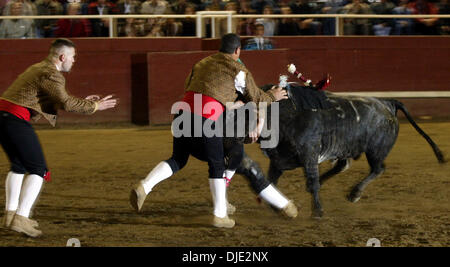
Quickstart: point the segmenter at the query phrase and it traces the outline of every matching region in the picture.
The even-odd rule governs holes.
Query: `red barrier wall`
[[[172,117],[170,113],[172,104],[177,101],[182,99],[184,94],[184,83],[187,76],[195,63],[205,57],[214,53],[213,51],[198,51],[194,52],[182,52],[148,53],[147,59],[148,63],[147,72],[148,70],[148,117],[138,114],[133,115],[135,123],[144,123],[148,120],[151,124],[165,124],[170,122]],[[281,50],[261,51],[246,51],[241,54],[241,58],[246,66],[251,69],[256,81],[258,84],[273,83],[278,83],[279,74],[278,70],[282,69],[285,64],[288,54],[288,50],[280,49]],[[137,91],[142,92],[142,88],[138,88]],[[135,97],[141,99],[146,95],[141,95],[141,97]]]
[[[289,49],[289,63],[294,63],[299,71],[314,81],[320,80],[328,72],[332,77],[332,85],[328,90],[333,91],[448,91],[450,82],[450,38],[446,37],[328,37],[317,36],[310,37],[298,36],[294,37],[271,37],[276,48]],[[216,39],[205,39],[202,45],[204,49],[219,49],[220,42]]]
[[[327,72],[332,75],[332,84],[328,89],[332,91],[449,91],[450,77],[450,38],[446,37],[273,37],[275,46],[286,50],[242,52],[242,59],[253,74],[259,84],[276,82],[279,74],[286,73],[285,65],[292,62],[307,77],[317,82]],[[72,94],[82,97],[95,93],[102,94],[115,93],[120,99],[120,104],[115,110],[100,112],[92,116],[85,116],[61,112],[58,122],[86,122],[131,121],[156,124],[169,122],[171,102],[182,97],[183,83],[191,67],[196,61],[218,49],[220,42],[216,39],[182,38],[126,38],[120,39],[92,38],[90,39],[74,39],[78,52],[77,61],[71,73],[67,75],[67,88]],[[0,94],[29,66],[41,60],[46,56],[51,39],[31,39],[27,40],[0,40]],[[450,99],[438,99],[404,100],[408,107],[413,107],[412,115],[450,116]]]
[[[66,75],[66,87],[69,92],[78,97],[84,97],[91,94],[99,94],[104,95],[114,93],[120,100],[120,104],[116,109],[99,112],[91,116],[81,115],[60,111],[58,122],[131,122],[131,98],[132,77],[131,68],[131,55],[137,53],[144,53],[154,51],[176,51],[201,50],[201,39],[195,38],[163,38],[147,39],[134,38],[132,39],[74,39],[77,49],[76,62],[71,72]],[[31,39],[29,40],[0,40],[0,71],[1,75],[0,84],[0,94],[28,67],[42,60],[46,57],[52,39]],[[46,123],[42,119],[39,123]]]

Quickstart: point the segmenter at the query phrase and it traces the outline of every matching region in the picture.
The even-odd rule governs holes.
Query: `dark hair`
[[[230,33],[225,35],[224,35],[221,40],[221,46],[219,50],[221,52],[229,54],[233,54],[236,49],[240,47],[241,47],[241,41],[240,37],[236,34],[232,33]]]
[[[265,28],[264,24],[260,23],[256,23],[258,24],[255,24],[255,28],[256,28],[260,27]]]
[[[55,39],[51,44],[51,49],[58,49],[64,46],[68,47],[72,47],[75,48],[75,44],[70,40],[65,38],[57,38],[59,39]]]

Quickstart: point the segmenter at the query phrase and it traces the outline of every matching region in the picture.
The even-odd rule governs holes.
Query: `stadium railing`
[[[269,18],[273,19],[288,18],[335,18],[335,36],[343,36],[343,19],[378,19],[382,18],[401,19],[433,18],[446,19],[450,19],[450,14],[432,15],[385,15],[367,14],[363,15],[357,14],[291,14],[287,15],[277,14],[265,15],[261,14],[249,15],[245,15],[237,14],[233,11],[199,11],[194,15],[150,15],[144,14],[140,15],[136,14],[128,15],[50,15],[24,16],[0,16],[0,20],[11,19],[108,19],[110,23],[108,24],[114,26],[109,28],[109,37],[112,38],[117,37],[117,19],[136,18],[144,19],[159,18],[173,18],[177,19],[192,18],[196,18],[196,37],[204,37],[205,33],[206,19],[210,19],[211,35],[212,38],[216,38],[216,19],[226,19],[227,23],[227,32],[233,32],[233,24],[236,19],[253,18]]]

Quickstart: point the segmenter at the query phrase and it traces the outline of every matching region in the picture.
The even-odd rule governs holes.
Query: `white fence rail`
[[[144,19],[159,18],[173,18],[177,19],[192,18],[196,18],[196,37],[205,37],[205,31],[206,19],[211,19],[211,37],[216,38],[216,19],[227,19],[227,33],[234,32],[233,22],[237,19],[252,18],[269,18],[273,19],[286,18],[335,18],[335,36],[341,36],[343,32],[343,19],[368,19],[366,18],[375,19],[385,18],[398,19],[436,18],[445,19],[450,19],[450,14],[442,15],[383,15],[367,14],[363,15],[351,14],[295,14],[285,15],[277,14],[265,15],[261,14],[251,15],[241,15],[237,14],[233,11],[199,11],[194,15],[140,15],[136,14],[130,15],[49,15],[27,16],[0,16],[0,21],[6,19],[108,19],[110,23],[114,27],[109,27],[109,37],[116,37],[117,19],[136,18]]]

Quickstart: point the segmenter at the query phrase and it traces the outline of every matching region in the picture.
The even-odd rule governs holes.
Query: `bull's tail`
[[[430,137],[419,127],[413,119],[411,115],[403,103],[394,99],[390,99],[390,102],[395,105],[396,111],[401,110],[405,115],[408,120],[411,124],[417,131],[421,135],[422,135],[432,148],[439,162],[440,163],[444,163],[447,161],[438,147]]]

